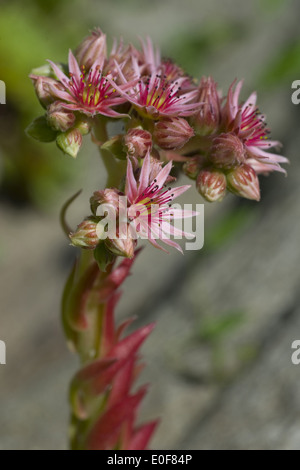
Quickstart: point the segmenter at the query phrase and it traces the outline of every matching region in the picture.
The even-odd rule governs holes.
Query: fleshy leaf
[[[52,142],[56,139],[57,133],[57,132],[50,127],[49,126],[47,122],[46,116],[42,116],[37,118],[26,128],[26,131],[27,135],[31,137],[40,142],[42,142],[47,143]]]

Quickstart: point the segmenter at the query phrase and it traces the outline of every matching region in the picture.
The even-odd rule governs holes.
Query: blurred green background
[[[123,306],[118,315],[138,314],[140,324],[154,318],[159,325],[144,353],[150,365],[143,379],[154,384],[143,413],[146,418],[162,415],[163,422],[153,445],[164,448],[292,448],[300,446],[299,415],[299,380],[290,360],[290,342],[300,336],[298,308],[299,264],[299,156],[299,108],[291,103],[291,82],[300,78],[300,38],[297,18],[299,7],[297,0],[255,0],[251,2],[236,0],[151,0],[62,0],[1,0],[0,5],[0,79],[7,83],[6,105],[0,105],[0,282],[0,339],[7,341],[7,366],[0,366],[0,448],[65,448],[68,413],[66,399],[68,381],[78,364],[65,347],[59,323],[59,300],[65,278],[75,255],[59,231],[58,212],[65,199],[82,187],[85,191],[70,217],[74,225],[86,214],[88,197],[93,190],[102,188],[105,177],[95,150],[87,139],[76,161],[62,154],[54,144],[40,144],[26,137],[24,130],[33,119],[43,113],[28,77],[31,69],[44,64],[47,59],[65,63],[69,47],[74,49],[93,27],[98,26],[107,34],[109,45],[115,35],[138,44],[138,36],[150,36],[161,49],[163,56],[171,57],[193,76],[212,75],[224,92],[235,78],[244,79],[243,99],[255,88],[258,92],[260,109],[267,114],[273,137],[283,142],[285,155],[292,161],[288,180],[278,174],[262,179],[262,201],[258,204],[228,196],[222,205],[205,205],[205,248],[198,253],[188,252],[184,258],[174,253],[165,258],[151,248],[144,251],[137,263],[136,274],[126,284]],[[203,203],[193,187],[187,203]],[[256,399],[250,400],[249,386],[256,381]]]

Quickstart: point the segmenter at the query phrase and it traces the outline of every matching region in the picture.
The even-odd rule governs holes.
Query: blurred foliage
[[[24,130],[33,119],[44,113],[35,95],[33,87],[28,76],[32,68],[43,65],[48,57],[57,60],[66,60],[68,48],[70,44],[76,45],[82,36],[86,34],[86,30],[84,23],[77,31],[62,27],[64,20],[62,13],[61,2],[54,0],[33,0],[29,2],[12,1],[8,4],[1,6],[0,27],[0,79],[6,83],[6,106],[0,106],[0,157],[2,161],[0,165],[0,191],[2,196],[7,198],[19,206],[30,202],[40,206],[46,207],[64,184],[74,178],[77,172],[75,165],[71,165],[68,159],[60,153],[54,144],[45,145],[36,143],[25,134]],[[70,0],[64,2],[65,9]],[[60,15],[56,14],[59,7]]]
[[[227,334],[229,334],[238,327],[245,322],[246,318],[245,313],[241,311],[232,311],[230,312],[224,312],[221,316],[215,317],[205,317],[201,319],[200,325],[198,328],[198,332],[197,337],[202,341],[210,343],[217,343],[221,341]]]
[[[227,243],[231,241],[241,233],[241,231],[252,225],[259,215],[255,203],[249,203],[248,201],[238,200],[238,203],[232,208],[230,212],[226,212],[220,219],[215,220],[212,226],[207,229],[205,240],[205,251],[213,251],[223,246]]]
[[[243,22],[232,21],[228,22],[222,22],[212,21],[199,31],[187,31],[184,29],[181,34],[176,31],[176,35],[170,40],[170,48],[167,53],[171,57],[176,57],[176,61],[186,70],[192,75],[197,75],[201,69],[205,70],[215,54],[222,48],[238,41],[248,35],[249,27]]]
[[[265,86],[275,86],[283,82],[291,82],[296,79],[300,79],[300,39],[290,39],[287,43],[283,45],[282,50],[278,51],[276,57],[271,60],[269,64],[266,65],[266,69],[260,77],[260,83]]]

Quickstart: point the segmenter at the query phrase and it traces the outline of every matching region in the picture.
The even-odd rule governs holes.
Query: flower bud
[[[108,238],[105,240],[105,244],[108,249],[114,254],[118,256],[121,256],[129,258],[133,258],[134,256],[134,252],[136,245],[137,242],[128,235],[128,237],[123,239],[121,238],[116,238],[112,239]]]
[[[49,106],[47,114],[47,120],[50,126],[55,130],[63,132],[71,128],[74,124],[76,119],[74,113],[69,110],[64,108],[61,102],[57,101]]]
[[[55,95],[51,92],[51,87],[57,86],[57,82],[55,79],[48,77],[31,75],[30,77],[32,80],[36,94],[42,106],[45,108],[54,102],[56,99]]]
[[[82,144],[82,136],[79,130],[75,128],[74,128],[59,134],[56,139],[57,146],[65,153],[74,158],[76,158]]]
[[[124,145],[126,150],[130,156],[138,158],[144,158],[149,150],[151,150],[152,146],[152,139],[151,135],[148,131],[138,128],[130,128],[124,137]]]
[[[102,67],[107,55],[106,40],[106,35],[102,33],[100,29],[98,28],[92,32],[90,36],[86,37],[78,47],[75,54],[78,61],[79,66],[84,66],[88,71],[95,62]]]
[[[197,159],[192,158],[191,160],[184,163],[183,168],[183,172],[190,178],[194,180],[196,179],[199,172],[199,164]]]
[[[120,207],[120,197],[122,193],[115,189],[108,188],[104,190],[95,191],[90,199],[90,204],[91,210],[94,215],[96,215],[97,209],[101,204],[109,204],[113,206],[118,214]]]
[[[224,169],[225,170],[231,169],[245,162],[245,151],[244,146],[242,142],[236,134],[224,133],[219,136],[213,139],[211,151],[210,158],[215,167]]]
[[[226,193],[226,179],[225,175],[221,171],[213,169],[204,169],[199,172],[196,183],[198,192],[208,201],[211,202],[222,201]]]
[[[153,136],[155,141],[162,149],[169,150],[181,148],[194,135],[194,131],[192,128],[184,118],[174,117],[159,120],[155,125]]]
[[[96,231],[97,225],[100,219],[97,217],[88,217],[81,222],[78,226],[75,232],[70,234],[69,236],[71,240],[71,244],[78,247],[88,249],[95,249],[99,243],[99,239]]]
[[[219,126],[220,120],[220,99],[217,90],[217,85],[211,77],[207,78],[203,77],[200,83],[199,90],[199,97],[198,99],[199,103],[203,103],[200,109],[197,114],[193,117],[192,121],[195,129],[196,134],[204,136],[209,135],[215,132]]]
[[[260,199],[260,192],[259,181],[255,171],[248,164],[243,164],[242,166],[238,167],[229,173],[227,176],[228,189],[235,194],[248,199],[259,201]]]
[[[89,120],[81,115],[79,120],[76,122],[75,127],[75,128],[79,130],[82,136],[87,135],[91,130],[91,125],[89,122]]]

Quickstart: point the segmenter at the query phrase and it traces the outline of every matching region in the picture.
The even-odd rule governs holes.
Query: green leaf
[[[104,143],[101,147],[101,149],[106,150],[113,154],[117,159],[124,160],[126,159],[126,152],[124,151],[123,144],[123,136],[121,135],[117,135],[112,138]]]
[[[52,129],[48,124],[45,116],[42,116],[37,118],[26,128],[25,132],[31,137],[41,142],[47,142],[45,143],[51,142],[55,140],[57,135],[57,132]]]
[[[200,326],[199,337],[202,341],[213,342],[218,341],[241,325],[246,321],[246,316],[244,312],[240,311],[234,311],[223,314],[219,317],[215,318],[209,318],[203,319]]]

